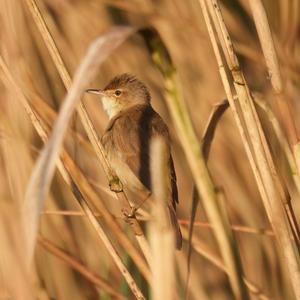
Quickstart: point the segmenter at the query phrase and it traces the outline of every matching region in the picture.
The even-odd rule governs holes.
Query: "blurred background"
[[[196,132],[200,141],[213,105],[226,98],[199,3],[195,0],[126,0],[37,0],[37,4],[58,48],[67,69],[72,76],[91,42],[114,25],[129,25],[155,28],[164,42],[171,56],[180,80],[180,86]],[[277,252],[268,220],[232,113],[229,109],[221,119],[214,138],[208,163],[210,172],[216,186],[225,190],[226,204],[231,224],[260,229],[254,232],[235,231],[246,277],[269,298],[260,299],[292,299],[289,293],[290,286],[282,271],[280,257]],[[66,92],[63,84],[25,1],[17,0],[0,0],[1,55],[19,87],[48,125],[53,124]],[[93,229],[84,216],[64,216],[54,212],[63,211],[81,211],[75,197],[58,172],[52,183],[41,218],[39,231],[42,236],[74,257],[93,273],[107,281],[113,288],[129,300],[134,298],[106,249],[98,240]],[[1,217],[4,223],[12,222],[14,207],[23,201],[27,183],[35,160],[43,144],[33,127],[15,91],[8,88],[1,76],[0,127],[0,185]],[[172,138],[172,146],[180,199],[177,214],[184,228],[190,216],[193,181],[185,156],[173,126],[164,98],[164,84],[162,75],[153,63],[143,38],[137,33],[119,47],[103,64],[95,81],[91,83],[91,88],[101,88],[115,75],[125,72],[132,73],[145,82],[151,92],[153,105],[169,126]],[[300,2],[296,0],[264,0],[264,4],[271,27],[284,81],[286,97],[289,101],[298,131],[300,126],[298,121],[300,86],[299,24]],[[233,40],[235,49],[251,90],[260,93],[268,104],[276,110],[264,60],[247,0],[224,0],[220,2],[226,25]],[[110,295],[83,276],[38,242],[35,253],[34,294],[37,299],[113,299]],[[127,233],[132,243],[137,244],[128,225],[123,221],[119,203],[110,191],[103,171],[91,147],[78,117],[74,114],[65,147],[97,193]],[[194,250],[192,256],[189,299],[233,299],[226,273]],[[205,245],[207,252],[220,257],[210,227],[204,226],[207,219],[200,201],[194,234]],[[83,101],[100,137],[109,121],[97,96],[84,96]],[[179,299],[183,298],[186,273],[187,242],[182,251],[176,253],[177,271],[177,287]],[[121,256],[148,299],[149,288],[128,254],[120,248]],[[295,211],[299,211],[299,197],[295,196],[293,204]],[[251,299],[258,299],[262,296],[251,294]],[[83,141],[75,138],[78,133]],[[11,244],[17,247],[18,241]],[[280,160],[281,153],[275,158]]]

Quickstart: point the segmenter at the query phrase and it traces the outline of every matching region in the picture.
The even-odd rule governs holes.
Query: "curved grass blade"
[[[58,157],[63,140],[66,131],[71,117],[82,94],[96,74],[100,65],[110,54],[114,49],[118,46],[133,32],[132,28],[122,28],[116,28],[97,39],[90,47],[78,70],[75,75],[73,83],[65,99],[57,120],[54,126],[52,134],[47,144],[41,154],[35,166],[27,188],[23,209],[27,219],[25,230],[27,238],[26,252],[29,263],[32,259],[37,230],[39,216],[54,173],[56,161]]]

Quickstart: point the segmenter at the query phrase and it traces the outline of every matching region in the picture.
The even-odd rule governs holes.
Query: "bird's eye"
[[[120,96],[122,92],[120,90],[116,90],[115,93],[116,96]]]

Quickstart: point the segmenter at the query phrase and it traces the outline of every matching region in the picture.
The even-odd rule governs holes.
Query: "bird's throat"
[[[111,120],[111,118],[112,118],[121,111],[122,107],[121,106],[118,102],[113,99],[112,99],[109,97],[103,96],[101,97],[103,108],[106,112]]]

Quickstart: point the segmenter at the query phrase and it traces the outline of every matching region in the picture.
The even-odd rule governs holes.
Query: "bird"
[[[151,95],[146,85],[134,75],[128,73],[124,73],[111,79],[104,89],[89,89],[85,92],[96,94],[100,96],[103,108],[109,117],[109,121],[101,140],[108,161],[124,187],[133,192],[150,192],[154,189],[151,184],[151,153],[150,149],[151,143],[155,137],[161,138],[167,147],[168,154],[166,159],[168,178],[168,187],[166,203],[166,209],[170,225],[174,233],[176,248],[181,250],[182,244],[182,236],[176,215],[176,206],[178,203],[178,193],[176,175],[173,160],[171,153],[171,142],[168,127],[159,114],[152,108],[151,101]],[[120,192],[119,188],[114,189],[114,185],[111,182],[110,186],[112,191]],[[143,202],[148,202],[145,198]]]

